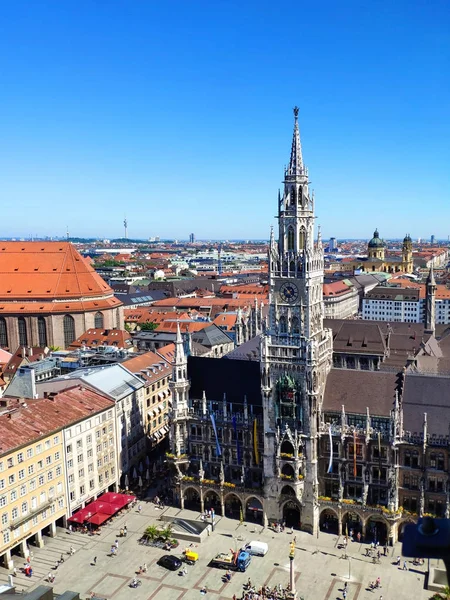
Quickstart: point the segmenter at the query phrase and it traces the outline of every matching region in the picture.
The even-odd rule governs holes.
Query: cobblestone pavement
[[[197,564],[188,568],[188,574],[183,577],[176,572],[169,572],[155,564],[164,551],[137,543],[148,524],[157,524],[162,512],[149,502],[142,502],[142,513],[132,510],[115,518],[112,522],[102,528],[100,535],[90,536],[59,529],[55,538],[45,538],[44,548],[32,548],[33,578],[27,578],[21,572],[14,578],[18,591],[30,589],[39,584],[51,585],[44,581],[51,570],[56,576],[54,587],[56,594],[68,590],[79,592],[84,600],[91,591],[102,598],[118,600],[129,600],[131,596],[136,600],[190,600],[203,598],[199,590],[206,585],[208,592],[206,598],[217,600],[231,599],[234,593],[240,598],[244,584],[250,578],[257,586],[278,584],[287,585],[289,578],[289,545],[294,535],[296,539],[296,581],[298,596],[308,600],[341,600],[344,581],[348,581],[348,600],[377,600],[382,593],[384,600],[426,600],[433,594],[423,589],[425,567],[416,568],[409,562],[410,570],[406,572],[393,565],[393,560],[400,552],[400,544],[390,550],[389,556],[381,559],[381,565],[373,565],[371,559],[364,557],[366,544],[350,543],[347,549],[348,560],[339,547],[342,540],[335,535],[321,532],[318,539],[304,533],[293,532],[276,533],[260,526],[219,517],[214,532],[196,547],[200,557]],[[236,548],[252,540],[260,540],[269,543],[269,550],[265,557],[254,557],[247,573],[233,573],[230,583],[222,582],[224,572],[208,566],[209,561],[218,552]],[[136,571],[145,561],[148,566],[147,574],[140,576],[143,584],[136,589],[129,589],[129,584]],[[167,515],[198,519],[198,513],[168,507],[163,512]],[[374,593],[367,589],[369,582],[375,580],[377,576],[381,576],[382,590]],[[115,539],[119,539],[118,557],[109,557],[109,551]],[[128,530],[127,538],[118,538],[119,529],[126,523]],[[8,571],[0,567],[0,582],[8,581]],[[62,553],[65,560],[56,571],[52,569]],[[15,556],[15,565],[18,570],[23,564],[23,559]],[[174,554],[180,555],[185,545],[182,541]],[[70,545],[75,549],[75,555],[69,556]],[[97,564],[93,565],[93,558],[97,556]]]

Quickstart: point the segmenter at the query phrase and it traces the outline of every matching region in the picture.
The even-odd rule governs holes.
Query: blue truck
[[[237,552],[223,553],[218,554],[211,560],[211,565],[223,569],[227,569],[236,571],[245,572],[251,562],[251,555],[245,551],[241,550]]]

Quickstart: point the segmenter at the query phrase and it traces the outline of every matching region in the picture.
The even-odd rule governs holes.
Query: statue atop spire
[[[295,106],[293,110],[294,114],[294,130],[292,143],[290,160],[287,175],[291,177],[297,177],[301,175],[305,175],[303,164],[302,152],[298,122],[299,107]]]

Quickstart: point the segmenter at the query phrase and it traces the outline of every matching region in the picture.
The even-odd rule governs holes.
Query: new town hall
[[[450,346],[446,331],[439,332],[419,324],[396,323],[392,325],[365,321],[324,321],[322,294],[323,274],[323,252],[320,234],[314,235],[315,208],[302,155],[297,111],[295,107],[293,137],[289,163],[285,171],[283,194],[278,196],[278,242],[271,233],[269,252],[270,309],[267,318],[256,323],[253,344],[260,352],[249,353],[248,360],[208,359],[188,356],[187,346],[178,330],[172,386],[173,405],[168,459],[173,465],[177,498],[181,507],[202,510],[214,508],[216,514],[261,521],[264,525],[282,521],[315,534],[322,528],[340,533],[352,529],[382,541],[397,540],[405,523],[425,513],[450,515],[448,460],[450,406],[445,405],[450,391]],[[427,286],[435,285],[431,276]]]

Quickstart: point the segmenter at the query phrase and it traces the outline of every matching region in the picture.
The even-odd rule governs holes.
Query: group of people
[[[120,537],[126,537],[127,535],[127,526],[125,523],[124,526],[120,529],[119,534]]]
[[[290,591],[289,587],[285,588],[280,584],[277,585],[272,588],[264,585],[256,589],[249,577],[248,583],[245,586],[241,597],[239,600],[283,600],[290,597]],[[238,600],[238,598],[234,593],[233,600]]]

